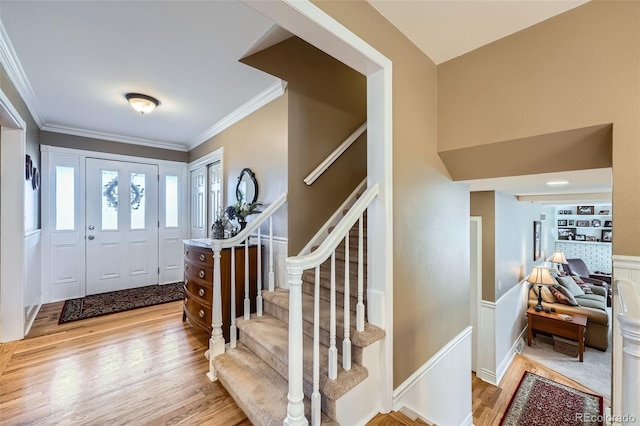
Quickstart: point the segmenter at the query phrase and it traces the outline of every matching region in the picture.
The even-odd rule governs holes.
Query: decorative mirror
[[[258,193],[258,186],[257,182],[255,178],[255,174],[248,168],[244,168],[241,172],[238,178],[238,182],[236,188],[236,193],[237,201],[241,203],[253,203],[257,201]]]

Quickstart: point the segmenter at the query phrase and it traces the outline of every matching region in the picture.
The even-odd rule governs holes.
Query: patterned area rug
[[[579,426],[583,425],[594,426],[601,426],[604,420],[603,411],[603,397],[586,393],[526,371],[499,425],[512,426]]]
[[[162,285],[154,285],[87,296],[82,298],[72,299],[65,301],[58,324],[62,324],[75,321],[110,314],[180,300],[184,297],[182,291],[182,282]]]

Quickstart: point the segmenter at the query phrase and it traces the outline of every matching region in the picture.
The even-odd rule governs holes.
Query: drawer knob
[[[204,297],[205,294],[205,290],[202,288],[200,288],[199,291],[199,293],[198,293],[200,297]]]
[[[199,312],[200,319],[201,318],[203,318],[205,314],[205,312],[201,309]]]
[[[189,254],[189,250],[185,250],[185,255],[188,255]]]
[[[188,303],[188,299],[189,298],[185,297],[184,302],[185,304]]]
[[[200,278],[204,278],[206,274],[204,270],[200,270],[199,275]]]
[[[184,266],[185,272],[188,268],[188,265],[189,264],[185,263],[185,268]]]
[[[200,254],[199,257],[200,261],[204,262],[206,258],[204,254]]]

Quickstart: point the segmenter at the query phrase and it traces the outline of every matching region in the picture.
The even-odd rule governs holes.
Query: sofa
[[[556,312],[570,315],[575,314],[583,315],[587,317],[587,322],[585,340],[586,345],[603,351],[607,350],[609,343],[609,326],[610,320],[608,312],[606,308],[607,289],[603,287],[595,285],[587,285],[594,294],[586,294],[574,297],[579,306],[572,306],[558,302],[547,290],[543,288],[543,299],[542,306],[545,308],[555,308]],[[537,289],[532,286],[529,291],[528,307],[532,307],[538,304]]]
[[[579,258],[574,258],[570,259],[566,259],[567,264],[563,265],[564,270],[566,271],[568,275],[573,275],[578,276],[587,283],[607,288],[607,306],[611,307],[612,300],[611,285],[611,278],[612,277],[600,274],[592,274],[583,260]]]

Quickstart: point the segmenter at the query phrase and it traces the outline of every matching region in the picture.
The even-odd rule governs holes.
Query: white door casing
[[[472,371],[478,372],[479,339],[480,319],[480,309],[482,294],[482,217],[472,216],[470,219],[470,296],[470,320],[472,328]]]
[[[208,200],[208,216],[207,229],[211,229],[216,216],[221,208],[223,208],[222,193],[222,170],[221,163],[219,160],[218,162],[211,164],[207,167],[208,171],[208,188],[209,188],[207,196]]]
[[[156,284],[159,277],[158,258],[158,182],[159,178],[158,165],[154,165],[86,158],[86,295]]]
[[[208,237],[207,226],[207,166],[191,171],[190,176],[191,212],[191,220],[190,224],[191,230],[191,238],[204,238]]]

